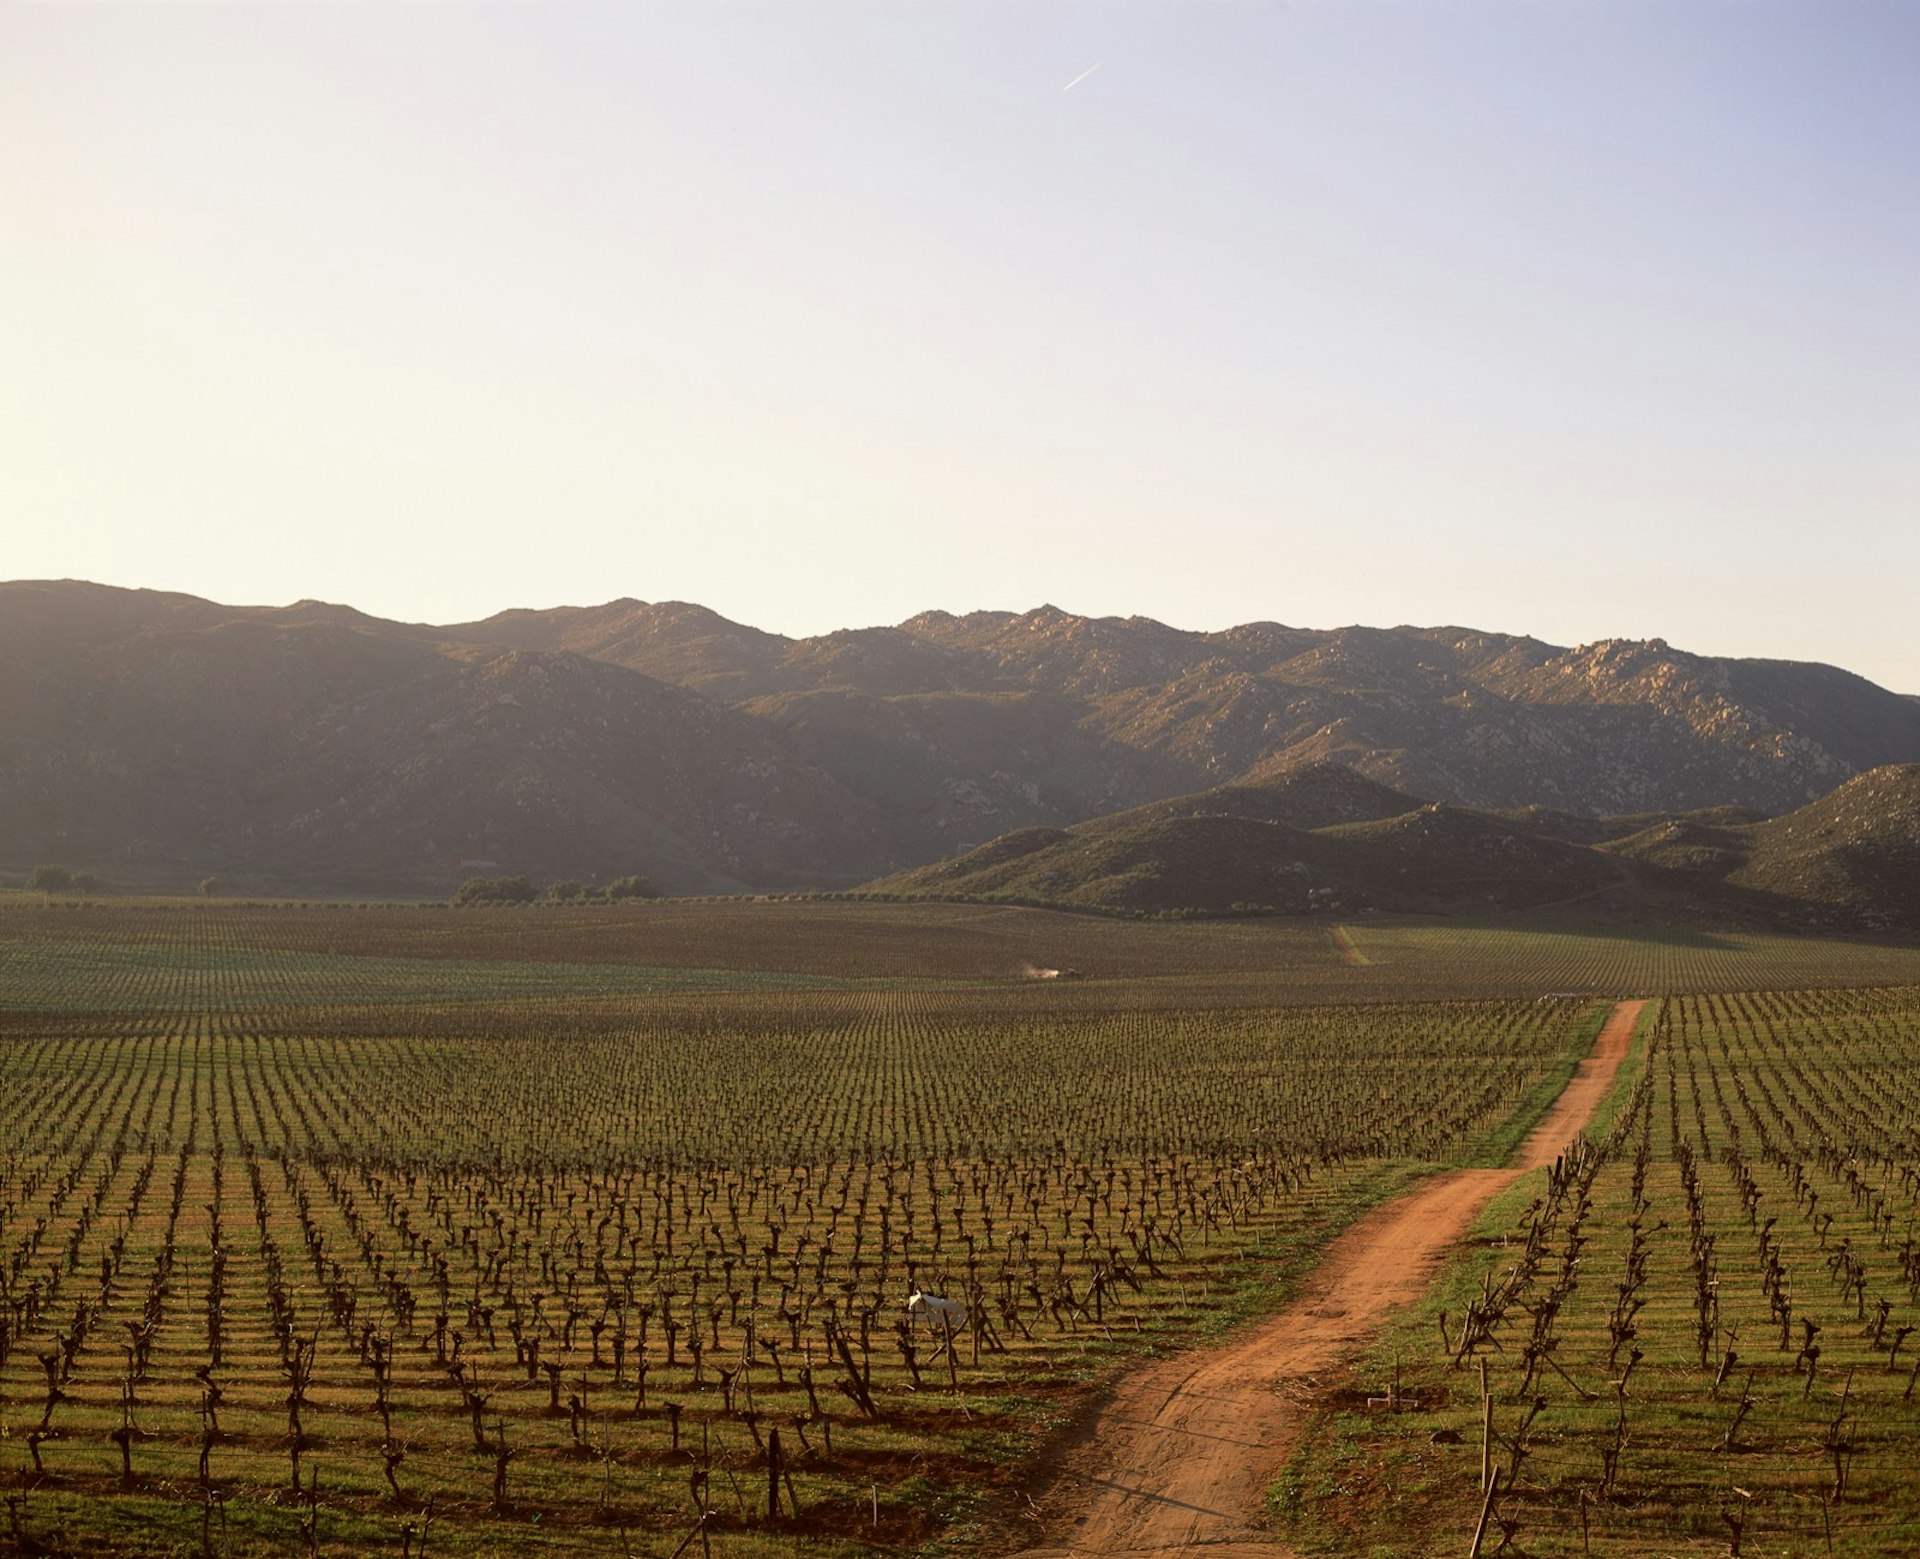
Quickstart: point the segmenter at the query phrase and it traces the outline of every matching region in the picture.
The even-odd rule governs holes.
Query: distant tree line
[[[76,871],[57,865],[43,864],[33,868],[26,881],[25,889],[50,894],[94,894],[107,891],[110,886],[93,872],[82,870]],[[199,880],[197,892],[204,897],[215,897],[225,892],[225,885],[221,878],[209,876]]]
[[[616,879],[604,885],[594,886],[570,878],[549,884],[544,896],[548,902],[559,904],[605,903],[637,899],[656,899],[663,896],[660,889],[644,876],[633,874]],[[471,878],[456,892],[451,901],[456,906],[491,904],[531,904],[543,897],[530,879],[523,875]]]
[[[27,890],[48,893],[95,893],[105,890],[106,884],[91,871],[71,871],[64,867],[43,864],[34,868],[28,877],[26,884]]]

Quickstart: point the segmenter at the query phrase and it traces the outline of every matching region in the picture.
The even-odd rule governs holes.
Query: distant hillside
[[[1678,819],[1659,823],[1609,846],[1610,851],[1661,873],[1708,900],[1815,923],[1849,927],[1920,927],[1920,765],[1883,766],[1853,779],[1825,797],[1782,817],[1754,822]]]
[[[1502,815],[1504,832],[1586,846],[1624,838],[1673,815],[1732,805],[1721,823],[1786,812],[1881,764],[1920,762],[1920,704],[1829,666],[1701,658],[1653,641],[1562,647],[1457,628],[1307,630],[1266,623],[1196,634],[1140,618],[1089,619],[1056,610],[923,614],[900,624],[791,639],[732,622],[696,604],[636,602],[512,612],[451,628],[395,623],[325,602],[261,609],[66,581],[0,586],[0,871],[52,861],[122,880],[179,882],[210,871],[265,885],[441,892],[479,861],[537,876],[648,873],[675,892],[844,886],[926,863],[1026,827],[1059,829],[1154,802],[1210,793],[1216,808],[1298,831],[1379,820],[1382,790]],[[1305,811],[1304,782],[1350,813]]]
[[[1257,785],[1235,786],[1141,807],[1064,830],[1032,829],[1016,832],[955,858],[874,882],[869,891],[896,895],[1011,899],[1095,909],[1221,913],[1257,907],[1283,913],[1374,908],[1414,911],[1536,907],[1618,885],[1623,869],[1588,848],[1525,832],[1492,814],[1418,801],[1335,765],[1318,765]]]
[[[1890,766],[1860,776],[1821,800],[1777,819],[1756,821],[1734,808],[1659,819],[1595,820],[1593,840],[1569,840],[1565,817],[1549,812],[1495,814],[1417,800],[1379,787],[1325,765],[1283,777],[1270,786],[1237,786],[1143,807],[1062,830],[1019,830],[955,858],[876,881],[868,891],[897,896],[1001,899],[1105,910],[1224,913],[1259,906],[1283,913],[1366,909],[1460,913],[1530,909],[1604,899],[1609,907],[1684,909],[1844,928],[1920,928],[1920,766]],[[1351,794],[1364,819],[1335,822],[1299,798]]]

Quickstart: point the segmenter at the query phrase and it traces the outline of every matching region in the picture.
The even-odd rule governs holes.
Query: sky
[[[793,635],[985,607],[1149,616],[1182,626],[1452,623],[1570,643],[1654,635],[1704,653],[1826,660],[1920,694],[1920,5],[1852,0],[1565,0],[916,4],[226,3],[0,5],[0,578],[82,577],[256,604],[320,597],[403,620],[466,621],[506,607],[681,598]]]

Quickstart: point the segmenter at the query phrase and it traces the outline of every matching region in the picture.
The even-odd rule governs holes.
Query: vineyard
[[[1681,996],[1667,1001],[1610,1129],[1542,1186],[1525,1184],[1482,1221],[1483,1247],[1461,1258],[1420,1315],[1386,1336],[1356,1373],[1349,1399],[1291,1468],[1277,1498],[1320,1524],[1327,1548],[1414,1554],[1463,1544],[1486,1510],[1483,1550],[1558,1555],[1692,1551],[1741,1554],[1907,1555],[1920,1550],[1920,1510],[1912,1496],[1920,1417],[1920,989]],[[1366,1383],[1396,1376],[1407,1411],[1364,1410]],[[1311,1497],[1332,1482],[1346,1487],[1335,1522]]]
[[[329,954],[301,943],[366,933],[378,912],[282,914],[286,945],[272,947],[268,914],[154,910],[127,934],[97,935],[82,915],[42,914],[9,946],[0,1204],[5,1217],[0,1385],[12,1510],[39,1537],[84,1524],[124,1547],[238,1552],[343,1543],[359,1550],[497,1543],[503,1521],[529,1551],[670,1550],[696,1529],[708,1546],[915,1540],[963,1510],[1105,1358],[1208,1326],[1256,1257],[1304,1259],[1317,1236],[1423,1162],[1485,1152],[1555,1089],[1588,1030],[1583,1001],[1349,1008],[1130,1004],[1100,984],[853,982],[821,976],[699,977],[638,967]],[[921,1288],[966,1306],[961,1326],[908,1326],[905,1299]]]
[[[0,1490],[20,1549],[165,1553],[849,1553],[958,1535],[1103,1373],[1272,1305],[1331,1232],[1432,1164],[1497,1164],[1563,1085],[1617,988],[1727,990],[1755,968],[1800,968],[1826,946],[1843,990],[1791,997],[1686,994],[1666,1004],[1635,1094],[1601,1144],[1556,1175],[1475,1304],[1452,1308],[1433,1390],[1458,1398],[1482,1358],[1514,1466],[1500,1512],[1526,1539],[1663,1519],[1712,1523],[1732,1458],[1755,1535],[1842,1479],[1820,1507],[1842,1535],[1889,1529],[1915,1349],[1913,1003],[1872,985],[1920,968],[1913,949],[1758,937],[1720,942],[1361,925],[1343,946],[1318,925],[1132,926],[1005,910],[730,904],[562,911],[124,906],[97,909],[0,907]],[[1619,1439],[1606,1485],[1576,1499],[1591,1444]],[[1747,1402],[1727,1450],[1695,1446]],[[1088,979],[1022,979],[1044,960]],[[1563,1390],[1523,1423],[1516,1404]]]

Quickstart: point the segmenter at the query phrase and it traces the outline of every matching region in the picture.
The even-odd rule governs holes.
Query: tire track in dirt
[[[1627,1001],[1613,1007],[1591,1054],[1505,1168],[1444,1172],[1367,1215],[1334,1240],[1296,1299],[1277,1315],[1221,1347],[1170,1358],[1126,1377],[1064,1455],[1047,1491],[1035,1502],[1043,1533],[1024,1559],[1096,1555],[1165,1556],[1198,1552],[1221,1559],[1284,1559],[1287,1549],[1257,1528],[1267,1486],[1290,1452],[1311,1412],[1316,1376],[1352,1352],[1393,1308],[1414,1302],[1493,1196],[1527,1172],[1550,1164],[1586,1126],[1615,1080],[1645,1001]]]

